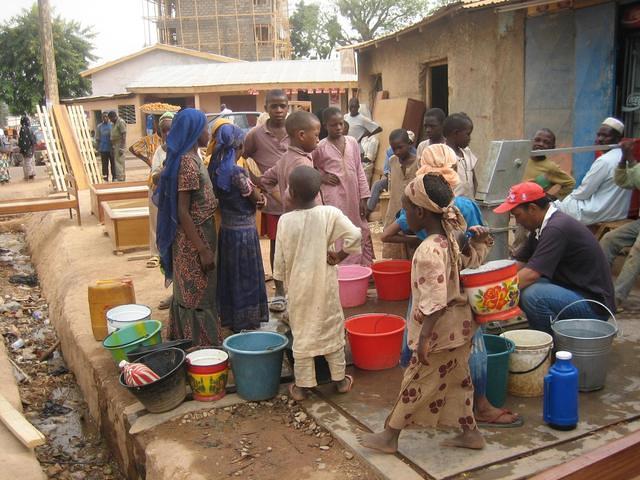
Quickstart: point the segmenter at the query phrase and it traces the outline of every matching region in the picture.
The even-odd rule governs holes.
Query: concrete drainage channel
[[[57,336],[50,322],[47,300],[43,297],[26,248],[24,234],[19,232],[0,233],[0,329],[19,391],[25,417],[46,436],[47,443],[35,449],[36,456],[48,478],[80,480],[124,479],[90,416],[74,376],[67,367],[59,351]],[[8,386],[0,386],[0,393]]]

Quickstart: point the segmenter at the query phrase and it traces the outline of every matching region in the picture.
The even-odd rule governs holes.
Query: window
[[[255,25],[255,38],[257,42],[267,42],[271,41],[271,26],[262,24],[263,25]]]
[[[168,28],[167,31],[167,43],[170,45],[176,45],[178,44],[176,28]]]
[[[124,120],[126,124],[136,124],[136,119],[135,106],[133,105],[118,105],[118,116]]]

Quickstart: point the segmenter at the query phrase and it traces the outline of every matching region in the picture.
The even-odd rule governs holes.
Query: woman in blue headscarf
[[[258,328],[261,322],[267,322],[269,317],[262,258],[255,220],[256,208],[264,206],[264,197],[251,182],[247,171],[236,165],[242,151],[244,132],[233,124],[213,125],[210,148],[212,152],[209,170],[216,195],[219,200],[222,219],[219,233],[218,256],[218,282],[217,299],[222,325],[236,332]]]
[[[205,115],[197,109],[184,109],[175,116],[166,142],[167,154],[163,171],[153,199],[158,208],[157,244],[167,282],[173,281],[173,299],[170,311],[170,322],[169,335],[171,339],[191,338],[195,345],[217,345],[221,341],[216,302],[216,260],[215,255],[217,242],[214,215],[217,204],[208,172],[198,153],[198,148],[207,146],[209,136]]]

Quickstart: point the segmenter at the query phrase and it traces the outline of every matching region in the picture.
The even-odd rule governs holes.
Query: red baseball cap
[[[546,194],[542,187],[536,183],[532,182],[524,182],[512,186],[505,201],[493,210],[496,213],[505,213],[522,204],[531,202],[545,197]]]

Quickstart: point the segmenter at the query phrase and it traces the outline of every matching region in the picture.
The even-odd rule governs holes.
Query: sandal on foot
[[[265,277],[265,283],[267,283],[271,281],[274,281],[274,279],[272,275],[266,274]]]
[[[164,310],[169,309],[172,303],[173,297],[174,296],[168,296],[170,297],[166,298],[159,303],[158,308],[160,310]]]
[[[287,302],[284,296],[276,296],[270,301],[269,302],[269,310],[270,310],[277,313],[283,312],[286,310],[287,306]]]
[[[524,422],[523,418],[518,416],[513,422],[509,423],[501,423],[497,421],[505,415],[513,415],[513,412],[507,409],[499,409],[500,413],[490,420],[485,422],[480,421],[476,421],[477,427],[488,428],[513,428],[523,426]]]
[[[160,264],[160,258],[157,256],[153,256],[147,260],[146,265],[147,268],[157,268]]]
[[[336,389],[338,393],[345,394],[350,392],[353,386],[354,382],[354,380],[352,376],[347,374],[346,376],[345,374],[345,379],[348,380],[348,385],[346,389],[341,391],[338,385],[339,381],[336,385]]]
[[[307,396],[305,392],[301,387],[297,387],[300,391],[300,393],[295,393],[295,389],[296,387],[295,383],[291,383],[293,384],[290,384],[288,389],[289,393],[289,396],[294,400],[299,402],[304,400],[308,397]]]

